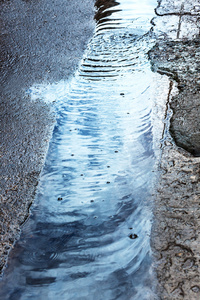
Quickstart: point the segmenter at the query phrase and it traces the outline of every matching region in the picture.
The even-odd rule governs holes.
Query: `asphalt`
[[[13,246],[20,232],[20,226],[28,216],[29,208],[34,198],[38,181],[47,151],[55,120],[54,112],[51,105],[39,100],[32,101],[26,92],[33,84],[49,84],[68,79],[74,74],[82,57],[85,48],[94,31],[95,26],[94,17],[94,0],[79,0],[67,1],[61,0],[25,1],[21,0],[5,1],[0,0],[0,61],[1,73],[0,84],[1,88],[0,93],[0,272],[4,268],[9,251]]]

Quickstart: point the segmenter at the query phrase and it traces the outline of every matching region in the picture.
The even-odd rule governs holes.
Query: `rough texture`
[[[5,264],[8,253],[20,231],[20,226],[28,215],[28,210],[34,197],[39,175],[43,164],[52,130],[55,121],[52,107],[40,101],[31,101],[25,92],[34,84],[44,83],[46,84],[69,78],[76,69],[89,39],[94,29],[94,4],[93,0],[75,1],[54,0],[32,1],[14,0],[12,1],[0,1],[0,60],[1,74],[0,83],[1,87],[0,102],[0,273]]]
[[[200,271],[199,267],[200,257],[200,200],[200,188],[199,184],[200,172],[200,158],[194,158],[189,154],[171,145],[164,146],[160,167],[160,177],[154,212],[155,220],[152,232],[152,247],[154,251],[155,259],[155,267],[157,274],[159,284],[158,288],[161,299],[185,299],[189,300],[196,299],[200,299]]]
[[[173,98],[170,105],[173,111],[173,115],[171,121],[170,131],[177,145],[182,147],[196,156],[200,156],[200,78],[200,40],[184,41],[170,41],[166,43],[162,41],[155,46],[149,54],[155,71],[166,74],[178,82],[179,94]]]
[[[200,66],[199,37],[199,1],[168,1],[162,0],[156,10],[158,17],[152,22],[155,26],[155,33],[157,37],[157,45],[148,53],[151,61],[153,70],[169,76],[172,85],[177,85],[178,93],[172,96],[169,88],[169,103],[167,109],[162,147],[158,185],[156,192],[154,213],[155,219],[152,231],[152,245],[155,261],[155,270],[157,274],[160,299],[170,300],[175,299],[200,300],[200,294],[200,185],[200,141],[200,126],[199,117],[200,95],[200,83],[199,70]],[[171,110],[173,113],[170,120]]]

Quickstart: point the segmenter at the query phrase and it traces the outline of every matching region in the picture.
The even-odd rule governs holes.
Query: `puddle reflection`
[[[152,290],[154,279],[151,269],[151,260],[150,237],[152,210],[151,198],[152,176],[156,157],[155,150],[155,141],[160,139],[155,110],[155,102],[160,100],[161,107],[166,99],[163,87],[155,83],[161,76],[151,72],[146,53],[151,46],[148,36],[144,36],[150,29],[150,20],[154,13],[155,1],[101,1],[95,2],[99,9],[96,15],[97,31],[89,45],[77,74],[71,83],[67,93],[63,96],[62,86],[56,85],[51,90],[58,99],[58,121],[55,127],[40,185],[30,220],[24,226],[21,238],[11,255],[10,262],[3,281],[0,285],[1,289],[0,294],[6,299],[13,299],[13,294],[17,295],[17,299],[87,299],[114,299],[157,299]]]

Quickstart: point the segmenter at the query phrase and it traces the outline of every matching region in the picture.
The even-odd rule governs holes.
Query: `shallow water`
[[[137,0],[103,1],[97,1],[98,9],[96,16],[97,24],[96,31],[86,51],[77,73],[70,83],[62,82],[46,87],[32,87],[32,97],[40,97],[47,101],[56,100],[57,120],[37,194],[30,219],[23,227],[21,238],[11,253],[8,266],[3,280],[0,284],[0,299],[75,299],[108,299],[157,299],[154,293],[155,279],[151,269],[150,235],[152,219],[152,204],[151,197],[155,165],[159,151],[159,140],[162,135],[162,121],[168,89],[168,80],[163,76],[152,73],[147,55],[154,42],[152,37],[150,20],[154,15],[155,0]]]

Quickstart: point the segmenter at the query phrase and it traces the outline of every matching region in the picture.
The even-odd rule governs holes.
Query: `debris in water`
[[[129,237],[130,239],[134,239],[138,238],[138,235],[136,234],[130,234]]]

